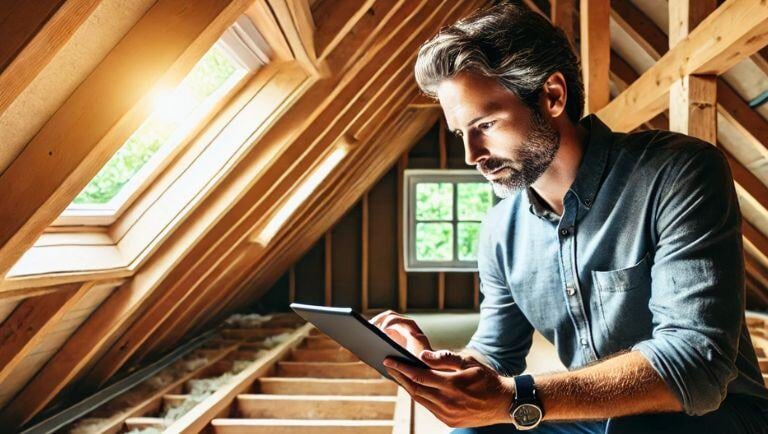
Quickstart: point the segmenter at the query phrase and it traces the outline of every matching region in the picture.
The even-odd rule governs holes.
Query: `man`
[[[414,72],[421,90],[439,100],[449,129],[463,140],[467,164],[476,166],[503,200],[487,214],[480,235],[478,265],[483,295],[479,327],[465,350],[434,352],[414,321],[388,311],[371,320],[421,358],[432,369],[420,369],[392,360],[387,363],[389,372],[419,402],[452,427],[480,427],[455,432],[500,433],[536,428],[536,432],[643,433],[768,433],[768,397],[744,322],[745,294],[739,210],[731,174],[723,154],[710,144],[676,133],[653,131],[628,134],[613,133],[594,114],[582,119],[583,93],[579,64],[563,33],[537,14],[512,5],[500,5],[447,28],[421,47]],[[568,372],[534,376],[522,375],[534,328],[554,344]]]

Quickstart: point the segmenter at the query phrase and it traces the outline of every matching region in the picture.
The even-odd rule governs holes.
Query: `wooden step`
[[[321,395],[282,395],[242,394],[237,397],[239,417],[255,419],[335,419],[356,420],[363,419],[390,420],[394,417],[395,396],[343,396]]]
[[[163,418],[149,417],[133,417],[125,419],[125,426],[127,430],[141,429],[154,428],[162,430],[165,426],[165,421]]]
[[[764,357],[758,357],[758,362],[760,371],[764,373],[768,373],[768,358]]]
[[[353,362],[359,360],[354,354],[344,348],[328,349],[302,349],[298,348],[293,350],[291,357],[291,361],[322,362]]]
[[[380,378],[381,374],[377,371],[362,362],[298,362],[285,361],[277,363],[277,376],[286,377],[302,377],[325,378]]]
[[[212,420],[211,424],[215,433],[220,434],[391,434],[394,426],[393,421],[373,420],[305,420],[283,419],[229,419],[221,418]]]
[[[341,348],[341,346],[335,341],[325,336],[309,336],[305,338],[302,344],[302,348],[315,349],[322,349]]]
[[[306,378],[287,378],[265,377],[257,380],[256,387],[262,394],[297,395],[362,395],[377,396],[396,395],[398,386],[392,381],[385,379],[328,379]]]

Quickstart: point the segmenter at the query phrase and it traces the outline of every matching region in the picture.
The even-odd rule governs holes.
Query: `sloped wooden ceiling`
[[[7,279],[2,293],[7,304],[15,303],[2,332],[13,338],[3,341],[3,376],[12,376],[34,354],[46,332],[60,329],[64,316],[100,282],[109,282],[110,296],[92,310],[37,372],[31,372],[8,395],[0,420],[3,427],[21,426],[65,391],[79,395],[107,382],[120,368],[157,351],[163,352],[193,328],[203,327],[244,304],[252,278],[273,264],[284,249],[301,249],[301,244],[288,229],[311,218],[320,232],[342,214],[347,206],[435,121],[440,113],[434,108],[406,108],[418,94],[410,72],[417,47],[442,25],[454,21],[482,5],[483,1],[326,1],[278,0],[194,2],[158,0],[146,11],[55,111],[0,175],[2,210],[2,230],[0,236],[0,268],[4,275],[134,130],[149,108],[144,96],[154,81],[176,84],[230,23],[245,12],[273,46],[276,57],[253,81],[274,77],[275,95],[283,99],[253,144],[199,206],[135,269],[102,273],[79,273],[23,279]],[[252,242],[253,233],[264,225],[315,164],[337,146],[344,146],[348,154],[310,199],[298,208],[291,222],[265,245]],[[54,19],[82,22],[88,15],[80,8],[59,8],[43,25],[29,29],[26,48],[9,55],[5,63],[20,68],[33,62],[21,54],[36,47],[33,42],[56,31]],[[4,100],[13,101],[35,77],[29,73]],[[61,34],[62,47],[77,27]],[[36,61],[55,61],[56,46],[49,57]],[[89,119],[88,123],[72,128],[77,119]],[[1,79],[10,80],[10,68],[4,69]]]
[[[0,413],[0,427],[18,427],[30,420],[58,397],[79,396],[104,384],[118,372],[166,351],[180,340],[259,298],[270,285],[342,216],[400,156],[440,118],[439,107],[419,97],[411,70],[417,47],[441,27],[488,3],[480,0],[439,1],[381,0],[221,0],[198,2],[175,0],[136,2],[134,9],[120,15],[122,2],[110,0],[61,0],[36,2],[35,8],[21,7],[28,2],[12,2],[0,14],[0,122],[9,112],[17,123],[24,110],[14,103],[33,100],[35,89],[45,95],[38,81],[75,52],[89,52],[92,69],[71,72],[69,90],[58,96],[56,107],[42,107],[34,113],[35,130],[11,149],[0,146],[0,276],[0,319],[0,381],[0,397],[5,406]],[[177,84],[226,28],[244,14],[250,17],[274,51],[274,59],[235,95],[211,124],[223,124],[249,102],[263,104],[264,122],[252,125],[246,149],[195,205],[136,262],[122,269],[10,278],[6,274],[134,130],[149,111],[147,94],[155,83]],[[689,37],[668,51],[667,37],[638,9],[623,1],[613,2],[612,23],[619,25],[658,62],[646,73],[615,52],[610,53],[615,98],[597,113],[616,129],[633,129],[644,124],[665,126],[666,92],[686,51],[717,37],[709,50],[692,57],[684,73],[721,74],[766,44],[767,8],[755,0],[727,1]],[[257,235],[318,163],[336,148],[348,154],[267,243],[254,242]],[[756,214],[761,221],[745,219],[750,294],[768,301],[768,241],[762,228],[766,214]],[[740,130],[749,146],[764,146],[765,118],[747,106],[744,97],[718,84],[719,111]],[[527,5],[555,18],[577,41],[579,16],[575,0],[527,1]],[[751,166],[732,158],[736,180],[763,211],[768,205],[768,184]],[[121,24],[102,30],[111,38],[106,49],[89,48],[80,33],[109,20],[111,10]],[[755,63],[765,65],[764,57],[757,55]],[[608,85],[587,81],[587,87]],[[26,26],[8,26],[21,20]]]

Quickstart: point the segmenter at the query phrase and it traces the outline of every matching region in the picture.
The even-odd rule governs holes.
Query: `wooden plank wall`
[[[331,306],[349,306],[362,311],[373,310],[398,309],[397,222],[400,217],[397,207],[398,195],[398,169],[396,163],[375,184],[330,231],[331,236],[319,239],[311,249],[279,279],[257,303],[255,307],[270,310],[287,311],[291,298],[290,274],[295,273],[295,301],[313,304],[325,304],[323,289],[330,270]],[[409,272],[407,276],[407,310],[476,310],[476,273],[465,272],[449,273],[427,272]],[[407,153],[407,169],[439,169],[443,162],[446,169],[467,169],[464,159],[462,143],[450,134],[444,135],[446,144],[442,153],[440,145],[441,127],[438,121]],[[367,214],[368,277],[367,282],[367,303],[363,305],[363,240],[365,236],[363,214]],[[441,309],[441,280],[443,280],[443,305]],[[368,212],[363,211],[363,201],[367,201]],[[330,249],[325,248],[328,237],[331,243]]]

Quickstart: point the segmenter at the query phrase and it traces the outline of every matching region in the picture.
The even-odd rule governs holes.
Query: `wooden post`
[[[296,297],[296,282],[295,265],[292,265],[289,270],[289,294],[288,296],[290,304],[294,302]]]
[[[609,88],[610,44],[609,18],[611,9],[609,0],[581,0],[580,7],[581,59],[582,64],[585,95],[585,114],[596,112],[608,104],[610,96]]]
[[[553,25],[562,29],[566,35],[573,49],[576,47],[575,41],[574,16],[576,5],[575,0],[551,0],[551,14],[550,18]]]
[[[361,246],[361,311],[364,312],[368,310],[369,299],[369,214],[369,202],[368,191],[363,195],[361,204],[362,210],[362,223]]]
[[[407,166],[408,160],[408,151],[405,151],[398,160],[397,167],[397,199],[396,210],[397,232],[396,236],[397,250],[398,284],[398,311],[404,314],[407,310],[407,294],[408,288],[407,275],[404,268],[404,247],[403,243],[404,225],[403,216],[404,180],[403,182],[404,171]]]
[[[669,94],[670,130],[684,133],[715,144],[717,140],[717,75],[687,75],[678,80],[671,86]],[[669,3],[669,44],[671,48],[686,37],[703,19],[717,7],[717,0],[680,0]]]
[[[332,239],[331,230],[329,230],[325,233],[324,244],[325,249],[324,260],[325,265],[324,270],[324,302],[326,306],[332,306]]]
[[[446,138],[447,126],[445,118],[441,117],[439,124],[438,147],[439,145],[439,167],[441,170],[447,168],[447,140]],[[444,310],[445,306],[445,273],[441,271],[437,273],[438,303],[438,310]]]
[[[480,293],[479,288],[479,273],[475,272],[477,273],[473,273],[473,285],[474,289],[473,294],[473,305],[475,311],[479,310],[480,303],[479,294]]]

